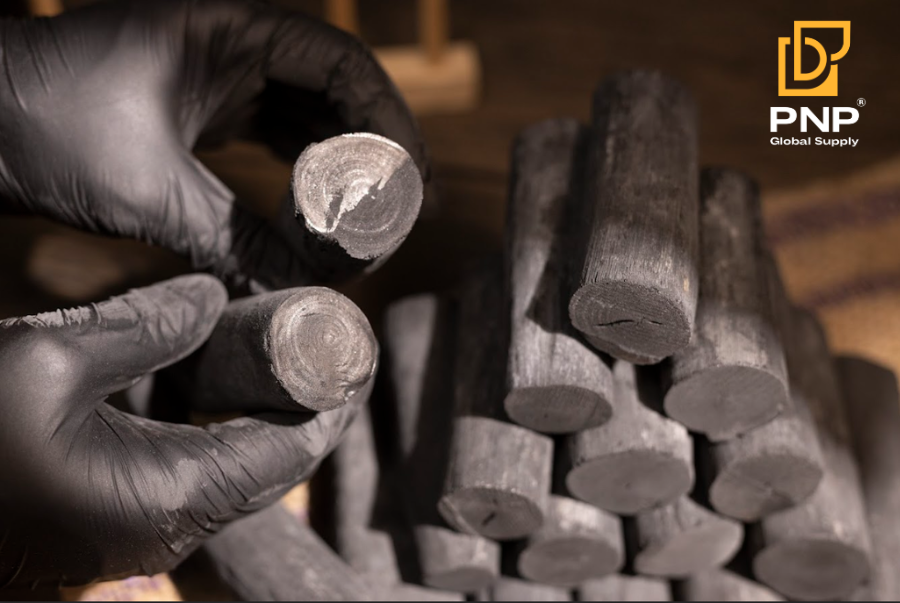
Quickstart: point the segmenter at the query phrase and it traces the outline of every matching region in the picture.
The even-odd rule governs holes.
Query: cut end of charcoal
[[[746,522],[753,522],[773,513],[799,504],[813,494],[823,475],[822,467],[810,457],[785,452],[758,455],[736,460],[721,470],[710,487],[709,497],[712,507],[721,514]]]
[[[636,555],[634,562],[635,570],[642,574],[673,578],[683,578],[695,573],[724,565],[736,554],[743,540],[743,528],[740,523],[723,517],[714,517],[705,522],[693,527],[688,527],[672,538],[643,550]]]
[[[788,540],[771,545],[757,555],[753,563],[754,573],[759,580],[789,598],[799,600],[811,600],[846,599],[868,578],[869,568],[866,554],[861,550],[848,544],[831,539],[804,538]]]
[[[597,393],[582,387],[567,385],[555,385],[544,387],[528,387],[515,389],[508,394],[504,403],[506,412],[513,421],[521,425],[542,433],[555,434],[571,433],[605,424],[612,415],[612,406],[606,398]]]
[[[651,364],[671,355],[685,347],[689,343],[693,326],[693,316],[688,316],[682,304],[677,300],[668,299],[662,292],[649,287],[621,281],[602,281],[583,285],[572,296],[569,306],[569,315],[573,326],[583,333],[589,342],[598,349],[621,359],[638,364]]]
[[[722,366],[701,371],[673,385],[666,394],[664,405],[667,415],[683,424],[690,430],[705,434],[711,441],[722,441],[730,439],[767,423],[779,414],[788,404],[788,393],[784,382],[769,372],[755,367],[739,366]]]
[[[650,450],[629,450],[581,463],[570,471],[566,478],[566,485],[574,496],[607,511],[623,515],[631,515],[672,501],[689,492],[693,485],[693,469],[687,461],[666,452]]]
[[[591,578],[599,578],[617,571],[623,564],[622,550],[601,539],[573,535],[573,536],[555,538],[532,544],[521,553],[518,563],[518,569],[522,576],[535,582],[560,586],[575,586]]]
[[[282,303],[273,315],[267,337],[267,346],[270,351],[273,372],[286,392],[303,407],[318,411],[331,410],[342,406],[373,378],[377,367],[378,345],[367,318],[353,302],[339,293],[323,287],[310,287],[301,289]]]
[[[465,487],[444,496],[439,504],[442,515],[453,527],[467,533],[476,534],[496,540],[511,540],[525,537],[537,530],[543,522],[543,512],[532,499],[515,492],[486,487]]]
[[[324,239],[336,243],[351,257],[360,260],[371,260],[390,254],[403,242],[415,223],[422,205],[423,187],[421,176],[411,157],[401,146],[386,138],[370,133],[356,133],[331,138],[308,147],[295,163],[292,181],[296,216],[304,218],[307,229]]]

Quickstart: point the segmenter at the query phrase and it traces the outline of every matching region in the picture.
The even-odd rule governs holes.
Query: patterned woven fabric
[[[767,231],[783,272],[791,296],[795,303],[818,312],[826,327],[832,352],[862,355],[900,372],[900,159],[896,159],[840,181],[821,181],[801,189],[774,192],[763,197]]]

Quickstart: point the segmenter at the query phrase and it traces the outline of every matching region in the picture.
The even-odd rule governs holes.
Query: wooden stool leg
[[[37,17],[51,17],[59,15],[63,12],[62,0],[28,0],[28,8],[31,15]]]
[[[360,31],[356,0],[326,0],[325,12],[327,21],[337,27],[354,35],[358,36]]]
[[[420,42],[428,60],[433,63],[439,62],[444,54],[449,39],[449,24],[447,0],[419,0],[418,5],[419,32]]]

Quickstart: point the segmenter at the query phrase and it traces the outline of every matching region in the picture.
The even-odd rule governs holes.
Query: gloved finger
[[[175,362],[198,348],[211,332],[227,301],[227,295],[223,285],[212,276],[196,274],[183,276],[132,291],[98,304],[0,321],[0,327],[17,342],[22,351],[34,347],[52,349],[52,360],[79,385],[78,397],[96,400],[133,384],[139,377]]]
[[[108,159],[104,168],[124,174],[129,173],[129,165],[143,165],[139,178],[116,178],[108,184],[110,198],[96,197],[93,202],[104,210],[102,228],[116,235],[145,240],[169,249],[189,258],[194,269],[204,270],[220,266],[231,250],[235,236],[230,227],[240,209],[235,205],[234,194],[189,152],[183,149],[164,150],[165,146],[160,146],[155,153],[146,153],[149,147],[119,151],[117,159]],[[64,199],[71,195],[61,189],[56,195]]]
[[[103,428],[92,428],[91,449],[105,453],[91,458],[90,490],[101,492],[111,505],[119,505],[125,517],[147,517],[151,524],[153,538],[164,538],[165,551],[184,551],[228,523],[273,502],[294,486],[308,479],[337,444],[370,393],[369,385],[341,409],[310,415],[275,413],[240,418],[206,427],[163,423],[123,413],[104,404],[98,410]],[[69,483],[70,500],[85,488],[85,483]],[[162,559],[154,570],[161,571],[168,569]],[[180,502],[173,515],[171,500]],[[119,464],[119,458],[128,461],[124,467]],[[153,549],[152,543],[146,543],[147,552]],[[110,481],[109,474],[122,474]],[[111,481],[120,484],[110,490]],[[77,458],[78,449],[68,457]]]
[[[351,130],[374,132],[390,138],[405,148],[411,155],[425,180],[429,179],[430,168],[422,136],[414,117],[398,90],[367,47],[356,38],[322,22],[295,16],[274,34],[268,73],[272,79],[300,88],[323,91],[330,102],[336,105],[343,120]]]
[[[262,4],[253,4],[231,0],[216,0],[199,4],[192,17],[198,25],[191,29],[198,51],[219,45],[223,35],[231,34],[235,38],[222,47],[223,54],[213,59],[217,67],[212,78],[228,77],[228,81],[210,80],[211,88],[219,91],[218,110],[210,116],[205,125],[210,128],[228,122],[231,117],[245,113],[245,105],[266,88],[266,80],[277,84],[270,89],[273,94],[287,96],[285,103],[275,103],[294,113],[300,112],[293,91],[308,100],[310,92],[323,94],[327,102],[335,108],[347,131],[366,131],[386,136],[404,147],[413,158],[424,179],[428,178],[429,164],[422,136],[415,120],[399,92],[367,47],[355,37],[310,16]],[[235,69],[238,58],[257,57],[255,68]]]
[[[229,523],[273,502],[293,486],[309,478],[339,440],[368,396],[369,386],[343,408],[311,416],[285,413],[243,418],[205,427],[158,422],[122,412],[104,403],[83,420],[71,421],[64,433],[42,438],[28,437],[29,447],[16,447],[16,465],[4,468],[8,497],[0,496],[0,509],[14,516],[49,517],[47,537],[32,541],[33,531],[0,531],[8,540],[0,550],[0,578],[29,584],[60,569],[57,581],[78,584],[102,577],[157,573],[171,569],[207,538]]]
[[[310,478],[323,460],[335,448],[363,405],[367,403],[372,389],[372,381],[358,391],[346,405],[338,409],[309,415],[299,415],[295,413],[268,413],[236,419],[225,423],[209,425],[205,429],[216,441],[223,442],[231,453],[218,456],[216,463],[223,473],[222,482],[237,486],[234,491],[240,495],[235,498],[234,511],[238,514],[258,509],[268,504],[296,485]]]

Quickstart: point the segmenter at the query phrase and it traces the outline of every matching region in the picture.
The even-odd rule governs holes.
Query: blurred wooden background
[[[701,110],[700,158],[703,163],[732,165],[756,176],[763,188],[768,229],[794,298],[824,316],[834,348],[861,353],[900,370],[900,93],[900,45],[896,33],[900,4],[891,0],[813,0],[724,3],[713,0],[679,3],[665,1],[612,3],[593,0],[451,0],[452,38],[472,40],[480,50],[484,86],[478,107],[464,114],[423,116],[421,124],[434,161],[434,183],[443,205],[438,215],[416,227],[406,244],[378,274],[344,289],[362,305],[377,326],[377,312],[389,300],[414,291],[445,288],[455,280],[467,259],[501,247],[510,141],[518,130],[535,121],[558,115],[588,119],[592,89],[603,76],[622,67],[660,68],[691,86]],[[115,241],[80,233],[35,218],[0,218],[0,316],[24,314],[88,302],[189,269],[183,262],[163,251],[129,241]],[[784,104],[777,95],[777,37],[790,35],[794,19],[851,19],[853,37],[848,55],[840,62],[839,97]],[[867,99],[859,122],[840,134],[861,139],[857,148],[781,147],[769,145],[769,107],[774,105],[855,106],[857,97]],[[243,199],[271,206],[286,193],[290,167],[259,148],[237,143],[202,158]],[[412,43],[415,36],[415,0],[359,0],[361,35],[374,46]],[[322,0],[273,0],[283,5],[322,15]],[[63,2],[69,10],[91,0],[68,0]]]

